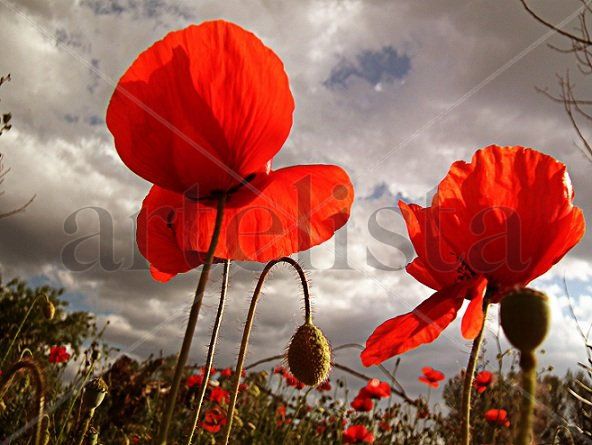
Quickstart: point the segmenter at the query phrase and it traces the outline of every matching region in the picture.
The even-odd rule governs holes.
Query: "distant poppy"
[[[284,143],[291,129],[294,102],[282,61],[254,35],[234,24],[217,20],[173,32],[140,54],[119,81],[108,107],[106,120],[121,159],[135,173],[154,184],[145,200],[138,218],[137,242],[140,252],[150,261],[153,278],[163,281],[200,265],[209,246],[215,218],[217,195],[227,195],[222,232],[215,254],[217,258],[264,262],[310,248],[328,239],[348,220],[354,190],[347,175],[340,167],[328,165],[295,166],[272,171],[271,162]]]
[[[50,363],[58,364],[66,362],[70,359],[71,355],[67,350],[65,346],[53,346],[50,348],[49,359]]]
[[[423,367],[422,370],[423,375],[418,378],[418,380],[433,388],[439,388],[439,382],[445,379],[445,375],[440,371],[434,369],[430,367]]]
[[[356,444],[360,443],[373,444],[374,442],[374,435],[363,425],[352,425],[344,431],[343,436],[343,443],[350,444]]]
[[[508,427],[510,426],[510,422],[507,415],[507,411],[503,409],[491,409],[486,412],[484,416],[486,420],[489,424],[500,426]]]
[[[473,385],[479,394],[483,393],[493,382],[493,374],[489,371],[485,370],[478,373],[475,377]]]
[[[582,210],[573,206],[574,193],[565,166],[551,157],[528,148],[489,146],[476,152],[471,162],[457,161],[452,165],[448,174],[440,183],[431,206],[426,208],[400,201],[399,205],[418,257],[407,266],[407,271],[419,281],[437,291],[411,312],[389,320],[380,325],[368,339],[360,358],[365,366],[378,364],[389,358],[433,341],[455,318],[465,299],[470,301],[462,320],[461,331],[465,338],[474,339],[483,327],[483,304],[486,291],[490,301],[497,304],[512,287],[525,285],[545,272],[562,258],[582,237],[586,229]]]
[[[286,368],[278,365],[273,370],[273,374],[278,374],[282,376],[285,376],[288,372]]]
[[[202,385],[204,378],[203,374],[193,374],[189,376],[188,376],[186,380],[186,386],[189,388],[199,387]]]
[[[234,371],[233,370],[232,368],[226,368],[220,371],[220,376],[223,377],[227,378],[232,376]]]
[[[301,382],[294,376],[290,373],[288,372],[285,376],[285,380],[287,385],[291,387],[293,387],[299,390],[303,389],[305,385]]]
[[[374,402],[371,398],[365,397],[358,395],[351,401],[351,406],[355,411],[360,412],[368,412],[372,410],[374,406]]]
[[[369,380],[366,386],[361,389],[359,395],[363,397],[368,397],[374,399],[380,399],[388,397],[391,395],[391,388],[389,384],[385,382],[380,381],[379,379],[374,378]]]
[[[331,384],[329,380],[326,380],[320,384],[316,387],[317,391],[321,392],[330,391],[332,388]]]
[[[211,433],[216,433],[221,430],[222,426],[226,425],[227,420],[225,415],[220,408],[216,407],[206,411],[204,419],[201,423],[201,427],[205,430]]]
[[[218,387],[214,387],[211,391],[209,398],[209,400],[215,402],[219,404],[225,404],[229,403],[230,397],[230,396],[229,392],[222,388]]]

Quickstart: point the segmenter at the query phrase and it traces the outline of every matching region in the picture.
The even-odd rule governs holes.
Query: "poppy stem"
[[[191,445],[199,419],[205,394],[209,381],[218,338],[220,325],[222,320],[225,303],[228,284],[228,276],[230,265],[230,260],[225,260],[224,265],[220,299],[208,351],[203,380],[199,392],[197,405],[194,416],[191,432],[186,445]]]
[[[265,280],[273,266],[282,262],[287,263],[293,267],[298,272],[301,282],[304,294],[305,310],[305,319],[307,323],[311,322],[311,317],[310,300],[308,284],[306,277],[302,268],[294,259],[288,257],[284,257],[279,259],[271,261],[265,266],[259,278],[253,295],[251,301],[242,337],[240,350],[234,375],[233,389],[227,415],[227,422],[224,433],[224,445],[229,443],[235,408],[239,390],[241,376],[247,351],[251,329],[253,324],[256,308]]]
[[[532,442],[532,431],[533,415],[535,402],[536,380],[536,365],[537,361],[534,351],[521,351],[520,364],[522,371],[522,391],[521,408],[516,445],[530,445]]]
[[[35,438],[34,445],[42,445],[42,428],[43,424],[45,400],[44,383],[43,375],[38,365],[32,359],[22,359],[14,364],[4,373],[0,379],[0,393],[4,394],[10,385],[15,374],[20,371],[26,370],[32,375],[35,386],[35,402],[37,409],[37,418],[30,420],[26,426],[27,429],[32,422],[36,426],[35,433]]]
[[[223,218],[224,207],[226,200],[226,194],[220,194],[217,205],[216,219],[209,248],[207,252],[191,308],[185,334],[182,345],[176,365],[173,379],[166,403],[157,440],[157,445],[165,445],[167,442],[169,430],[184,368],[188,359],[189,353],[199,314],[215,251],[220,235]]]
[[[483,306],[484,320],[483,325],[476,338],[474,339],[465,375],[462,395],[461,414],[461,445],[470,445],[470,423],[471,401],[471,395],[475,372],[480,352],[481,345],[483,340],[487,315],[489,304],[489,299],[485,297]]]

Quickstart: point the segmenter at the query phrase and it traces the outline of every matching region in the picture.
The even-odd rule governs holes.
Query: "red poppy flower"
[[[223,377],[227,378],[232,376],[233,372],[233,369],[231,368],[225,368],[220,371],[220,376]]]
[[[424,208],[414,204],[398,202],[418,257],[407,266],[407,271],[419,281],[437,291],[413,311],[387,321],[377,328],[367,341],[366,348],[361,355],[363,365],[370,366],[434,340],[455,318],[465,299],[470,301],[461,323],[462,335],[469,340],[475,338],[483,325],[483,303],[486,290],[491,303],[498,303],[508,290],[516,286],[524,286],[545,272],[562,258],[583,237],[585,226],[582,210],[573,206],[574,193],[565,166],[551,157],[528,148],[489,146],[476,152],[471,163],[456,161],[440,184],[430,207]]]
[[[285,378],[286,384],[291,387],[293,387],[299,390],[303,389],[305,385],[301,382],[294,376],[290,373],[289,372],[284,376]]]
[[[352,425],[344,431],[343,436],[343,443],[352,444],[363,443],[370,444],[374,444],[374,435],[363,425]]]
[[[66,347],[62,346],[52,346],[50,349],[49,358],[49,362],[52,363],[57,364],[66,362],[70,359],[71,355],[67,351]]]
[[[391,388],[389,384],[385,382],[380,381],[379,379],[373,378],[368,381],[367,385],[360,390],[359,396],[372,398],[373,399],[380,399],[388,397],[391,395]]]
[[[423,375],[418,378],[418,380],[433,388],[439,388],[439,382],[445,379],[445,375],[440,371],[434,369],[430,367],[423,367],[422,370]]]
[[[326,391],[330,391],[332,388],[331,384],[329,380],[326,380],[320,384],[316,387],[317,391],[322,392]]]
[[[490,371],[485,370],[480,372],[475,376],[474,383],[475,388],[479,394],[483,393],[493,382],[494,376]]]
[[[188,388],[199,387],[202,385],[204,378],[203,374],[193,374],[189,376],[188,376],[186,380],[186,385]]]
[[[219,387],[214,387],[211,391],[209,398],[209,400],[218,403],[218,404],[229,403],[230,397],[230,396],[229,392]]]
[[[273,370],[273,374],[278,374],[282,376],[286,376],[288,373],[288,372],[285,367],[277,365]]]
[[[373,399],[359,395],[353,399],[351,403],[351,407],[358,412],[368,412],[372,410],[374,405]]]
[[[500,426],[508,427],[510,426],[510,422],[508,418],[506,410],[502,409],[491,409],[486,412],[484,416],[486,420],[489,424]]]
[[[270,171],[272,158],[280,150],[290,131],[294,102],[281,60],[254,35],[233,24],[222,21],[212,21],[171,33],[141,54],[119,81],[107,110],[107,124],[114,137],[118,154],[129,168],[155,185],[146,197],[138,219],[137,241],[140,252],[150,261],[153,278],[164,282],[176,274],[187,271],[200,265],[209,246],[216,213],[214,195],[227,194],[222,233],[215,254],[217,258],[265,262],[309,248],[326,241],[347,221],[353,198],[353,188],[346,173],[338,167],[327,165],[297,166]]]
[[[222,426],[226,425],[227,421],[225,414],[217,407],[212,409],[207,410],[205,414],[204,419],[201,423],[201,427],[205,430],[211,433],[216,433],[220,431]]]

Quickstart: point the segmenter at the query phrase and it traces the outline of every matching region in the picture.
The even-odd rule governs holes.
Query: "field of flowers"
[[[403,201],[398,204],[417,257],[406,266],[405,271],[434,293],[413,310],[382,322],[362,345],[332,345],[314,322],[305,270],[291,255],[325,242],[349,221],[355,187],[343,167],[335,165],[299,165],[275,169],[270,165],[291,131],[294,102],[282,61],[252,33],[232,23],[216,20],[173,31],[138,56],[116,85],[105,117],[119,157],[129,169],[152,184],[137,218],[137,247],[150,265],[151,278],[165,284],[179,274],[201,268],[179,353],[172,356],[152,356],[141,362],[122,354],[102,339],[108,326],[97,326],[93,313],[68,311],[60,290],[47,287],[33,288],[19,279],[0,283],[0,441],[9,444],[302,444],[362,443],[373,444],[540,444],[585,444],[592,440],[592,348],[584,331],[581,336],[590,353],[588,363],[572,364],[580,372],[559,377],[537,365],[550,324],[549,296],[527,286],[561,260],[585,235],[583,210],[573,204],[574,192],[564,163],[528,147],[492,145],[476,150],[471,160],[453,162],[427,207]],[[297,272],[303,295],[303,318],[284,354],[248,363],[248,349],[258,301],[270,272],[280,262]],[[443,375],[436,360],[417,370],[417,379],[426,386],[424,394],[411,397],[397,378],[398,367],[406,365],[402,358],[391,371],[383,363],[433,341],[459,316],[462,336],[472,344],[467,365],[455,375]],[[221,368],[214,356],[224,309],[231,260],[264,263],[246,317],[237,361]],[[207,355],[201,363],[190,363],[189,356],[212,264],[223,264],[222,288]],[[513,347],[503,351],[498,340],[496,361],[486,361],[484,335],[488,311],[499,310],[501,331]],[[334,350],[351,349],[361,360],[356,370],[335,361]],[[367,376],[364,368],[373,366],[382,373],[380,379]],[[1,132],[10,130],[11,114],[3,114]]]

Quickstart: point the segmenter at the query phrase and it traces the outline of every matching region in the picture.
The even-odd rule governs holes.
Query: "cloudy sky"
[[[368,228],[374,217],[382,229],[407,237],[401,216],[391,210],[401,197],[423,204],[454,159],[469,159],[474,150],[490,143],[533,146],[558,158],[568,166],[576,192],[576,202],[591,218],[592,164],[577,147],[575,134],[561,107],[536,92],[534,86],[556,88],[556,74],[571,69],[582,97],[592,90],[577,74],[572,57],[550,50],[546,43],[566,43],[532,20],[516,0],[364,0],[230,0],[226,2],[185,0],[0,0],[0,74],[12,73],[12,81],[0,89],[0,111],[13,113],[13,129],[0,137],[0,150],[11,169],[0,204],[2,210],[12,209],[36,194],[35,202],[23,213],[0,221],[0,268],[4,277],[21,276],[35,282],[65,287],[72,307],[86,309],[111,322],[106,338],[136,358],[160,351],[171,354],[178,350],[198,274],[195,270],[163,285],[152,281],[134,242],[134,217],[150,185],[130,172],[118,158],[105,123],[105,110],[117,80],[139,53],[170,31],[217,17],[232,21],[254,32],[283,59],[296,101],[295,125],[274,166],[302,163],[334,163],[343,166],[353,178],[357,194],[350,223],[329,242],[300,257],[308,265],[317,323],[335,345],[363,341],[385,319],[410,309],[432,293],[401,270],[413,254],[408,242],[372,237]],[[565,260],[535,284],[552,295],[554,323],[542,362],[564,370],[584,358],[584,348],[569,314],[562,280],[565,275],[582,324],[592,323],[592,238],[589,234]],[[258,314],[248,361],[279,353],[302,318],[301,290],[289,269],[279,269],[268,283]],[[422,390],[416,380],[421,366],[430,365],[452,375],[466,364],[469,347],[456,322],[437,342],[404,355],[399,374],[411,394]],[[216,365],[227,366],[234,363],[247,306],[258,273],[252,265],[235,265],[232,270],[228,309],[224,320]],[[218,267],[208,289],[191,358],[202,363],[216,305],[220,272]],[[580,1],[536,1],[537,9],[551,20],[572,29]],[[338,352],[336,360],[362,370],[356,350]],[[486,334],[491,353],[494,349],[497,324],[494,314]]]

